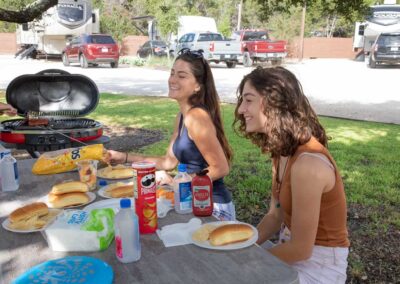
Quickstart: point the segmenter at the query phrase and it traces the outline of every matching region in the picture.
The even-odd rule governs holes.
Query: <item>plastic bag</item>
[[[46,239],[50,248],[55,251],[101,251],[106,249],[110,245],[114,238],[114,218],[115,214],[112,208],[107,208],[103,209],[95,209],[91,211],[79,210],[67,210],[62,214],[49,226],[44,231]]]
[[[85,159],[102,160],[105,150],[103,144],[95,144],[81,147],[64,149],[45,153],[40,156],[33,166],[32,173],[39,175],[46,174],[54,174],[58,173],[67,172],[76,169],[76,162]]]

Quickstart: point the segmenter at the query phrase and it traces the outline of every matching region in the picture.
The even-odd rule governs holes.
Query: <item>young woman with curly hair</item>
[[[345,283],[349,242],[347,227],[347,212],[344,188],[340,173],[333,158],[327,150],[327,135],[304,94],[300,83],[292,73],[282,67],[264,68],[259,67],[244,77],[238,89],[239,96],[236,108],[234,125],[237,132],[250,140],[259,147],[263,153],[269,153],[272,159],[273,169],[272,194],[269,211],[257,226],[259,234],[258,244],[263,244],[279,232],[279,240],[277,244],[268,248],[269,252],[295,268],[299,274],[300,283]]]

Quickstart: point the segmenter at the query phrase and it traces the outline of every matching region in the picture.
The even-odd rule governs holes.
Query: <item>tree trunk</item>
[[[39,17],[46,11],[51,7],[52,7],[58,3],[58,0],[38,0],[31,4],[30,4],[23,9],[19,11],[13,11],[7,10],[0,8],[0,21],[10,22],[15,23],[20,23],[18,24],[30,22]]]

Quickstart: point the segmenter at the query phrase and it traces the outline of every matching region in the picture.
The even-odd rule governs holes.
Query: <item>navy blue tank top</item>
[[[187,128],[183,125],[183,115],[181,114],[178,131],[178,135],[173,145],[173,151],[175,156],[181,164],[187,164],[187,172],[190,174],[198,172],[209,166],[205,160],[195,144],[190,138],[188,134]],[[213,181],[213,202],[218,203],[229,203],[232,199],[230,191],[225,187],[224,182],[222,177],[220,179]]]

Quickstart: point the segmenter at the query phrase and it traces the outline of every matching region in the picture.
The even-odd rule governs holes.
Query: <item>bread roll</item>
[[[35,202],[37,203],[32,203],[17,209],[12,212],[9,216],[10,223],[15,223],[23,221],[26,221],[33,217],[39,217],[45,215],[49,213],[48,207],[45,203],[41,202]]]
[[[223,225],[212,231],[209,237],[209,243],[214,246],[220,246],[238,242],[246,241],[252,237],[254,233],[252,228],[250,226],[243,224],[230,224],[226,225]]]
[[[98,171],[99,176],[103,177],[104,178],[115,179],[119,179],[128,178],[132,177],[134,173],[132,168],[129,168],[119,165],[115,167],[113,167],[109,166],[109,167],[102,169]]]
[[[87,192],[88,190],[88,185],[85,183],[78,181],[68,181],[70,182],[66,182],[54,185],[50,193],[55,195],[68,193],[75,192]]]
[[[48,200],[53,207],[56,208],[62,208],[70,206],[80,205],[89,202],[90,198],[89,197],[86,193],[78,192],[71,192],[73,193],[68,193],[57,195],[53,194],[49,194],[48,196]]]
[[[112,189],[109,191],[108,192],[109,195],[114,198],[125,197],[133,197],[134,192],[133,191],[133,184],[129,185],[127,185],[116,187]]]

